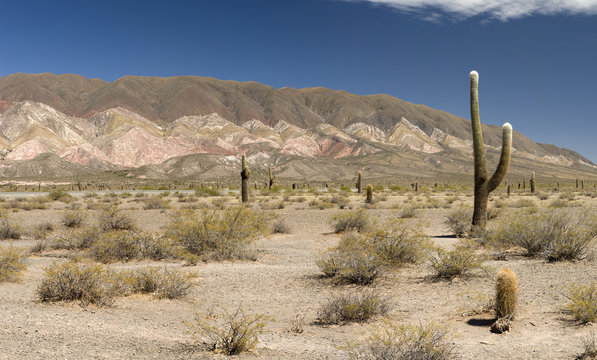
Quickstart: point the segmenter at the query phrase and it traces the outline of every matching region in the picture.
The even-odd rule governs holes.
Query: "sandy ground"
[[[36,301],[35,291],[44,274],[43,268],[62,259],[46,256],[30,256],[21,283],[0,283],[0,359],[198,359],[225,358],[206,351],[186,332],[184,322],[192,319],[195,312],[204,313],[215,304],[231,309],[241,305],[249,313],[266,314],[267,324],[255,351],[236,356],[240,359],[348,359],[344,347],[348,341],[362,340],[383,323],[379,318],[364,324],[325,326],[315,324],[318,309],[334,294],[361,289],[353,285],[334,285],[322,279],[314,260],[322,251],[337,244],[340,236],[332,232],[330,216],[346,210],[335,208],[321,210],[308,208],[309,194],[306,201],[289,203],[285,208],[273,211],[289,225],[292,233],[274,235],[259,240],[255,245],[257,261],[211,262],[188,266],[175,262],[136,262],[110,265],[114,267],[158,265],[197,273],[191,293],[184,300],[155,300],[145,295],[119,297],[111,307],[81,306],[75,303],[44,304]],[[451,281],[428,280],[432,272],[427,264],[405,266],[396,272],[385,274],[370,287],[390,300],[391,310],[387,317],[392,323],[417,325],[432,322],[447,326],[458,351],[463,359],[571,359],[581,352],[580,342],[596,325],[577,325],[563,310],[569,283],[584,283],[597,279],[597,263],[594,259],[571,263],[552,263],[513,255],[502,261],[488,261],[484,264],[492,269],[489,274]],[[505,267],[511,268],[519,275],[520,291],[517,317],[510,333],[499,335],[489,332],[491,313],[475,314],[493,294],[495,271]],[[416,220],[425,220],[425,232],[440,246],[451,248],[458,242],[443,223],[449,209],[423,209]],[[58,225],[64,204],[55,202],[47,209],[9,213],[9,218],[27,230],[40,223],[49,222]],[[168,218],[168,210],[127,210],[145,231],[161,231]],[[366,212],[372,217],[381,220],[395,215],[395,207],[407,201],[407,196],[391,196]],[[0,241],[1,246],[13,245],[25,248],[36,243],[29,235],[22,240]],[[297,317],[304,319],[303,333],[290,331]],[[597,199],[585,197],[585,205],[596,211]],[[121,204],[122,208],[140,207],[131,198]],[[353,194],[351,205],[360,208],[362,199]],[[467,204],[471,197],[459,196]],[[261,204],[254,202],[252,208],[259,209]],[[87,210],[91,218],[96,212]],[[443,199],[445,195],[430,195]],[[457,201],[452,207],[462,206]]]

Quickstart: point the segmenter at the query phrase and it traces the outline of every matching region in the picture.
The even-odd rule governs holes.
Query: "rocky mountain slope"
[[[338,169],[338,164],[345,164],[347,177],[357,167],[378,165],[380,174],[415,176],[437,173],[470,173],[471,146],[469,121],[445,112],[409,103],[387,95],[362,96],[323,88],[297,89],[283,88],[279,90],[253,82],[244,83],[197,77],[156,78],[127,76],[111,83],[75,75],[15,74],[0,79],[0,177],[23,177],[44,174],[43,168],[22,165],[44,154],[52,154],[54,169],[61,160],[72,171],[114,171],[118,169],[132,169],[129,176],[160,177],[223,176],[235,173],[240,154],[247,153],[250,163],[263,167],[273,165],[281,175],[298,178],[323,174],[322,178],[341,178],[345,172]],[[515,131],[513,171],[525,172],[527,167],[546,174],[564,173],[597,174],[597,166],[577,153],[548,144],[537,144]],[[490,157],[495,155],[501,142],[501,130],[494,126],[485,126],[484,135]],[[191,166],[188,159],[201,155],[211,165]],[[28,174],[34,167],[37,174]],[[383,165],[387,161],[396,163]]]

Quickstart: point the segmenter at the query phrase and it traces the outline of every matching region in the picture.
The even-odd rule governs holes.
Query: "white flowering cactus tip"
[[[512,131],[512,127],[510,123],[507,122],[503,124],[503,129],[508,131]]]
[[[469,73],[471,74],[469,74],[471,78],[476,78],[477,80],[479,76],[477,71],[474,70]]]

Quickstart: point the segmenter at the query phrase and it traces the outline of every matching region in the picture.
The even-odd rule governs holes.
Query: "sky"
[[[15,73],[70,73],[112,81],[126,75],[161,76],[195,75],[212,77],[224,80],[255,81],[275,87],[326,87],[364,95],[383,93],[469,118],[469,71],[479,71],[480,116],[483,123],[500,125],[508,121],[531,140],[571,148],[597,164],[597,0],[199,0],[193,1],[171,0],[116,1],[110,0],[0,0],[0,77]]]

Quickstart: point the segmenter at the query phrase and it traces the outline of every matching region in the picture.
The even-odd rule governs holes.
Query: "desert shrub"
[[[159,196],[153,196],[155,197],[150,197],[143,200],[144,206],[143,208],[146,210],[157,209],[165,209],[169,208],[169,201]]]
[[[5,248],[0,248],[0,283],[5,282],[14,282],[19,280],[22,275],[22,271],[26,270],[25,262],[26,258],[26,254],[22,251],[14,247],[10,246]]]
[[[488,207],[487,212],[487,219],[490,220],[496,219],[501,213],[502,211],[502,209],[497,207]],[[472,218],[472,213],[471,215],[471,220]]]
[[[361,248],[345,246],[343,247],[329,250],[325,252],[317,259],[316,263],[325,276],[330,277],[335,277],[339,282],[352,283],[362,285],[367,285],[372,283],[380,274],[380,263],[376,256]]]
[[[149,258],[155,260],[159,260],[171,256],[172,247],[169,240],[149,233],[140,233],[121,230],[119,231],[113,231],[102,233],[98,239],[92,243],[89,248],[90,256],[96,260],[105,263],[116,261],[128,261],[134,259],[138,259]]]
[[[449,212],[444,223],[446,225],[453,231],[455,235],[459,236],[463,236],[466,232],[470,230],[471,226],[472,219],[473,213],[472,209],[466,208],[458,208]]]
[[[101,231],[122,230],[133,230],[135,226],[134,222],[131,217],[124,213],[119,209],[115,206],[109,206],[102,210],[99,216],[99,227]]]
[[[39,240],[45,240],[49,233],[53,231],[54,230],[54,226],[53,224],[49,222],[45,222],[37,225],[33,228],[33,235],[34,239]]]
[[[514,213],[507,217],[497,220],[497,224],[486,232],[487,242],[492,244],[513,245],[520,246],[526,249],[528,256],[540,256],[550,261],[573,260],[582,260],[590,253],[592,240],[597,234],[597,216],[589,211],[573,212],[556,209],[546,209],[533,214],[526,214]]]
[[[166,298],[171,299],[176,299],[181,298],[187,295],[192,285],[189,275],[181,271],[170,271],[165,268],[161,271],[155,267],[147,267],[134,270],[126,271],[122,271],[117,277],[120,283],[121,290],[125,293],[137,293],[152,294],[153,298],[160,299]]]
[[[576,360],[597,359],[597,337],[592,330],[587,336],[582,339],[581,344],[583,348],[583,352],[576,357]]]
[[[419,210],[416,206],[410,205],[408,205],[401,208],[398,214],[398,217],[403,219],[410,218],[414,218],[418,216],[419,214]]]
[[[240,306],[233,313],[221,308],[220,314],[210,310],[206,317],[196,313],[193,321],[186,322],[187,329],[189,333],[207,346],[209,350],[226,354],[227,355],[234,355],[254,349],[258,341],[258,336],[264,331],[265,323],[265,318],[262,314],[252,315],[246,314]]]
[[[510,203],[509,206],[509,207],[514,208],[524,208],[535,207],[537,206],[535,202],[531,199],[517,199],[519,200]]]
[[[549,198],[549,194],[545,193],[539,193],[536,195],[539,200],[547,200]]]
[[[377,315],[383,315],[387,313],[389,308],[387,300],[373,292],[367,291],[360,291],[362,292],[342,294],[332,298],[319,309],[317,321],[318,323],[327,325],[332,324],[344,324],[354,322],[362,323],[367,321]]]
[[[68,210],[63,213],[63,214],[61,218],[61,222],[64,226],[69,227],[79,227],[83,223],[85,219],[85,215],[80,211],[74,210]]]
[[[22,230],[20,226],[11,223],[8,218],[5,214],[0,214],[0,239],[20,239],[22,234]]]
[[[291,232],[289,227],[286,222],[282,219],[279,218],[274,221],[272,225],[272,229],[273,233],[287,234]]]
[[[592,322],[596,322],[597,318],[597,283],[593,282],[586,285],[571,285],[569,291],[568,297],[570,301],[567,306],[567,311],[577,320],[584,323]]]
[[[217,259],[227,259],[244,258],[247,254],[247,247],[260,236],[265,236],[271,231],[268,217],[264,214],[253,211],[245,207],[241,206],[224,210],[205,210],[198,214],[189,210],[183,210],[173,213],[166,227],[166,236],[183,246],[189,252],[196,255],[205,255]]]
[[[348,231],[352,230],[361,232],[366,230],[370,226],[371,222],[368,215],[362,209],[357,211],[351,211],[334,215],[332,219],[334,230],[336,233]]]
[[[475,270],[483,268],[481,259],[477,256],[473,250],[463,247],[459,247],[450,251],[438,249],[437,251],[437,255],[431,257],[431,266],[434,271],[437,278],[452,279],[456,277],[462,277],[469,276]]]
[[[364,247],[377,257],[383,265],[393,267],[406,263],[417,263],[423,260],[431,245],[430,241],[424,233],[422,227],[422,223],[409,223],[401,219],[391,219],[385,224],[369,232],[360,239],[364,240]]]
[[[37,288],[36,293],[38,299],[43,302],[70,301],[78,301],[84,305],[91,303],[99,306],[112,304],[114,296],[114,289],[110,282],[107,280],[110,275],[106,269],[100,265],[82,262],[71,262],[55,263],[44,269],[44,277]]]
[[[58,201],[69,202],[72,197],[72,196],[62,189],[58,189],[48,193],[48,198],[53,201]]]
[[[370,284],[380,273],[382,266],[395,268],[405,263],[416,263],[422,260],[427,251],[431,246],[429,239],[424,234],[420,224],[408,224],[405,220],[396,219],[365,233],[350,232],[345,234],[336,248],[329,249],[320,256],[316,263],[326,277],[336,277],[339,281],[364,285]]]
[[[347,198],[344,196],[333,196],[330,202],[337,205],[339,209],[343,209],[349,206],[349,202]],[[350,188],[348,188],[349,190],[347,191],[350,191]]]
[[[219,191],[215,189],[211,188],[198,188],[196,189],[195,190],[195,195],[198,196],[202,197],[219,196]]]
[[[358,344],[353,344],[349,346],[349,358],[355,360],[450,360],[460,358],[453,343],[448,340],[447,329],[432,325],[422,325],[418,327],[410,326],[402,326],[398,327],[388,323],[385,328],[379,330],[375,333],[365,342]]]

